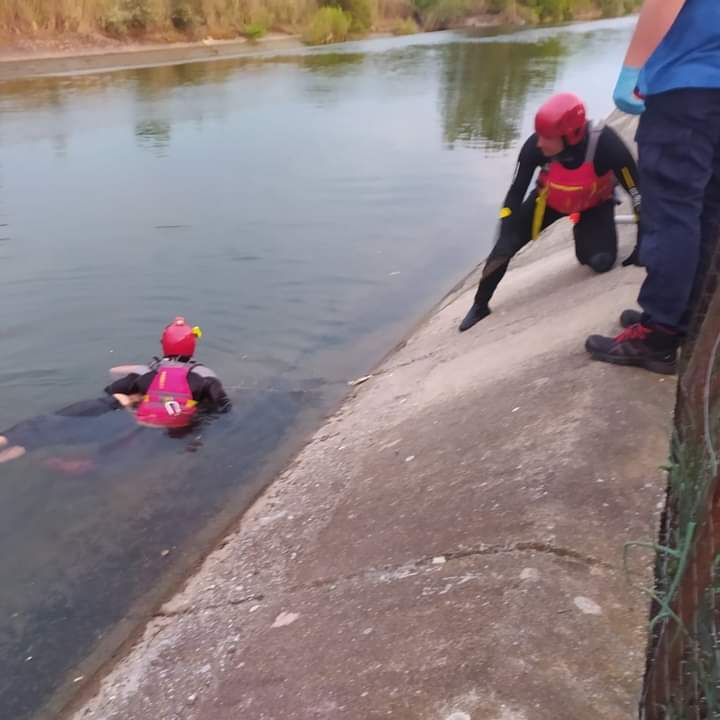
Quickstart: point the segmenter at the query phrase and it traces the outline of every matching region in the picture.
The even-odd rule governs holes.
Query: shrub
[[[393,29],[393,34],[398,35],[410,35],[419,32],[419,26],[413,18],[407,18],[398,22]]]
[[[425,29],[430,30],[441,30],[446,29],[460,25],[464,19],[468,17],[469,13],[469,0],[439,0],[427,13],[424,22]]]
[[[625,4],[623,0],[600,0],[599,5],[603,17],[613,17],[624,13],[625,9]]]
[[[364,34],[370,31],[374,23],[375,9],[370,0],[342,0],[340,7],[351,16],[350,33]]]
[[[173,26],[179,30],[189,30],[197,25],[199,19],[195,12],[195,8],[188,2],[181,0],[174,3],[171,12],[171,21]]]
[[[573,17],[573,4],[572,0],[533,0],[527,4],[535,10],[541,22],[548,22],[562,20],[571,20]],[[616,0],[609,0],[613,2]]]
[[[352,19],[348,14],[338,7],[323,7],[317,11],[303,34],[303,42],[312,45],[328,44],[347,40]]]
[[[101,28],[111,34],[120,36],[145,31],[152,28],[159,20],[154,5],[146,0],[114,0],[100,19]]]
[[[487,5],[488,12],[497,14],[506,12],[510,7],[510,0],[488,0],[488,7]]]
[[[637,11],[641,4],[641,0],[624,0],[624,10],[625,14],[633,13]]]
[[[243,27],[242,34],[250,40],[257,40],[263,37],[267,34],[267,25],[260,21],[256,21],[247,24]]]

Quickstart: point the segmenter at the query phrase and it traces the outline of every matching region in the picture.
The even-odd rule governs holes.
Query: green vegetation
[[[412,18],[404,18],[406,19],[399,20],[393,28],[393,33],[396,35],[408,35],[417,33],[420,29],[416,21]]]
[[[245,37],[258,39],[271,30],[300,32],[312,43],[335,42],[350,36],[361,36],[373,30],[391,30],[398,34],[463,26],[470,18],[480,18],[484,22],[512,23],[517,22],[533,23],[565,21],[578,18],[607,17],[633,12],[639,7],[641,0],[0,0],[0,34],[7,36],[40,36],[49,37],[77,34],[103,34],[116,37],[159,39],[197,38],[211,36],[217,38]]]
[[[7,35],[59,35],[75,33],[156,39],[176,39],[180,37],[205,37],[226,38],[243,36],[259,38],[272,28],[280,30],[293,31],[302,26],[317,8],[316,0],[1,0],[0,5],[0,33]]]
[[[267,32],[267,26],[260,22],[253,22],[244,26],[242,34],[250,40],[257,40],[263,37]]]
[[[339,7],[323,7],[317,11],[309,25],[303,34],[303,41],[308,44],[315,45],[327,44],[344,41],[348,36],[352,21],[351,17]]]

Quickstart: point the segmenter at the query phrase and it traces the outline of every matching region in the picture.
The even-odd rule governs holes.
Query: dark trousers
[[[537,191],[533,191],[515,213],[501,223],[500,235],[486,262],[475,298],[475,303],[484,307],[488,303],[507,270],[512,257],[532,239],[533,221],[536,209]],[[615,201],[611,200],[581,213],[579,222],[573,227],[576,257],[580,263],[589,265],[597,272],[605,272],[611,269],[616,262],[618,247],[617,232],[614,217]],[[564,216],[551,208],[546,207],[542,223],[543,230]]]
[[[97,442],[102,439],[102,429],[92,419],[113,411],[121,407],[117,400],[109,396],[104,396],[97,399],[77,402],[54,413],[25,420],[0,434],[6,436],[10,445],[21,445],[29,451],[52,445],[76,445]]]
[[[641,116],[636,138],[639,150],[640,185],[642,194],[640,260],[647,269],[647,277],[641,289],[638,301],[644,312],[645,325],[661,325],[685,334],[694,304],[699,295],[708,261],[717,242],[720,229],[720,90],[684,89],[651,96],[646,99],[646,110]]]

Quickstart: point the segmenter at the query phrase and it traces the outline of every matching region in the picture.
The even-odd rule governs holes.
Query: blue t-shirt
[[[675,89],[690,88],[720,88],[720,0],[687,0],[668,33],[647,62],[641,73],[639,81],[639,90],[644,95],[651,95]]]

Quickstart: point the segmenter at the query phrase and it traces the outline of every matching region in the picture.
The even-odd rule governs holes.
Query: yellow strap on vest
[[[511,209],[507,207],[503,207],[500,212],[499,214],[499,218],[501,219],[505,219],[511,216],[513,214],[512,213]]]
[[[635,188],[635,183],[629,170],[627,167],[623,167],[621,172],[628,188]]]
[[[631,173],[628,167],[622,167],[621,173],[626,184],[631,197],[634,202],[635,196],[633,192],[637,193],[637,189]],[[635,207],[633,207],[633,214],[635,218],[636,222],[639,222],[639,216],[637,211]],[[633,205],[635,204],[633,201]]]
[[[532,224],[531,240],[536,240],[539,236],[542,230],[542,226],[546,208],[548,191],[546,187],[539,191],[536,201]]]

